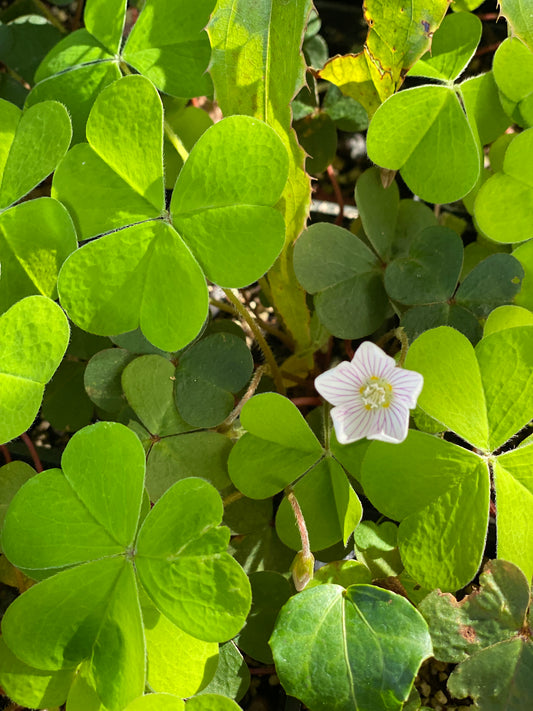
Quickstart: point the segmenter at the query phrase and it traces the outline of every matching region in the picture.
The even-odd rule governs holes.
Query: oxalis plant
[[[485,711],[525,711],[533,706],[531,594],[533,558],[533,0],[491,2],[435,0],[351,3],[347,44],[361,51],[333,55],[324,38],[334,37],[309,0],[51,0],[0,2],[0,442],[5,464],[0,468],[2,621],[0,679],[6,707],[77,711],[224,711],[268,707],[317,711],[385,711],[470,708]],[[365,147],[347,164],[349,148]]]

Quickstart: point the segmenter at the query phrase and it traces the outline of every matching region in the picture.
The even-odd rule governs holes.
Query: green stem
[[[398,366],[403,366],[407,353],[409,346],[408,338],[403,327],[399,327],[395,330],[394,334],[401,344],[401,352],[400,357],[398,362]]]
[[[261,350],[270,369],[270,373],[274,381],[278,393],[285,395],[286,391],[281,373],[276,362],[275,358],[256,321],[231,289],[223,289],[228,300],[234,306],[235,310],[247,324],[251,330]]]
[[[228,431],[233,423],[237,418],[239,416],[243,406],[254,394],[264,373],[267,369],[265,365],[261,365],[257,369],[254,374],[247,390],[237,405],[226,419],[217,427],[217,431],[223,433]]]
[[[167,121],[165,120],[164,124],[164,128],[165,134],[170,142],[173,146],[183,161],[184,162],[188,159],[189,153],[181,140],[173,130]]]
[[[223,499],[223,504],[224,508],[225,508],[234,502],[239,500],[244,497],[244,493],[243,495],[240,491],[234,491]]]
[[[259,326],[282,342],[290,348],[293,348],[293,343],[289,336],[275,327],[261,319],[254,313],[253,314],[257,321]],[[210,303],[224,312],[233,314],[235,313],[235,309],[224,302],[211,297],[210,298]]]

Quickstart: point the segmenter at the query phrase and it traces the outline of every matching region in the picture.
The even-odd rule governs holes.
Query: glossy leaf
[[[13,104],[0,99],[0,118],[5,136],[0,154],[0,172],[2,176],[0,184],[0,211],[18,200],[29,192],[53,171],[68,149],[72,134],[69,116],[64,106],[57,102],[44,102],[21,113]]]
[[[251,498],[263,499],[273,495],[303,474],[322,457],[322,448],[300,413],[289,400],[275,393],[264,393],[255,396],[246,402],[241,413],[241,424],[249,432],[239,439],[231,452],[228,464],[230,477],[237,488]]]
[[[2,265],[2,278],[0,282],[0,310],[4,311],[23,297],[38,293],[53,299],[57,297],[57,278],[62,263],[77,247],[75,230],[67,211],[59,202],[49,198],[41,198],[20,204],[7,211],[0,214],[0,257]]]
[[[363,462],[362,483],[366,494],[379,511],[400,523],[398,542],[402,560],[407,570],[417,582],[428,588],[438,587],[442,590],[455,590],[462,587],[474,577],[481,563],[487,531],[489,507],[489,479],[487,465],[476,454],[428,434],[411,430],[406,441],[393,447],[381,442],[372,443]]]
[[[408,187],[421,198],[429,202],[443,203],[458,200],[469,192],[475,184],[479,174],[479,150],[474,135],[454,90],[443,86],[424,86],[404,91],[389,98],[377,111],[370,125],[367,138],[367,147],[369,158],[380,166],[392,170],[399,170]],[[439,171],[434,170],[435,165],[439,165]]]
[[[499,46],[494,56],[493,69],[495,79],[498,87],[503,108],[510,117],[523,128],[531,127],[533,123],[533,93],[531,89],[531,79],[533,75],[533,52],[516,37],[509,37]]]
[[[504,111],[500,99],[498,89],[494,77],[493,71],[464,80],[460,87],[462,97],[471,126],[476,129],[481,145],[489,144],[496,140],[506,130],[510,123],[510,119]]]
[[[86,29],[113,55],[117,54],[119,50],[123,32],[126,6],[125,0],[88,0],[85,6],[84,13],[84,21]]]
[[[412,307],[402,314],[400,324],[404,329],[409,341],[413,341],[426,331],[442,326],[449,326],[455,329],[465,336],[475,346],[482,336],[482,329],[479,322],[471,312],[464,308],[452,303],[441,302],[441,303]]]
[[[45,384],[49,381],[64,355],[69,340],[69,327],[63,311],[51,300],[42,296],[30,296],[19,301],[0,317],[0,387],[2,395],[0,401],[0,442],[5,442],[16,437],[30,427],[41,404]]]
[[[283,608],[270,641],[278,675],[287,693],[300,699],[313,711],[336,708],[340,711],[352,711],[356,708],[366,711],[389,711],[401,709],[410,692],[414,677],[422,660],[431,655],[431,644],[426,624],[418,613],[405,599],[390,592],[367,585],[353,585],[346,590],[338,585],[321,585],[294,596]],[[391,631],[401,629],[405,632],[401,637]],[[365,658],[368,662],[361,666],[361,658]]]
[[[33,84],[35,70],[44,56],[62,37],[60,30],[38,14],[21,13],[21,15],[7,24],[0,25],[0,60],[26,82]]]
[[[388,301],[383,285],[379,259],[356,236],[344,229],[327,223],[319,223],[307,229],[296,242],[294,253],[295,274],[305,290],[314,295],[315,307],[321,321],[332,334],[340,338],[360,338],[372,333],[383,321],[387,312]]]
[[[143,586],[158,608],[175,624],[189,634],[206,641],[222,641],[233,637],[243,625],[249,610],[251,594],[248,580],[242,569],[226,551],[229,538],[229,529],[218,526],[222,518],[223,508],[218,492],[205,481],[194,477],[177,482],[162,496],[146,518],[139,533],[136,549],[136,568]]]

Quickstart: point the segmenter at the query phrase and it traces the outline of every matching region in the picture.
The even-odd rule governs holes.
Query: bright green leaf
[[[128,705],[125,711],[185,711],[185,702],[176,696],[164,693],[150,693],[136,699]]]
[[[458,200],[468,193],[475,184],[480,170],[479,150],[474,135],[454,90],[444,86],[423,86],[403,91],[391,97],[379,108],[371,122],[367,138],[367,147],[369,158],[382,167],[393,170],[399,170],[408,187],[421,198],[429,202],[443,203]]]
[[[57,102],[44,102],[28,109],[22,113],[11,104],[0,99],[0,118],[7,136],[3,140],[3,146],[0,152],[0,171],[3,175],[0,184],[0,210],[7,207],[28,193],[51,173],[65,154],[70,143],[72,132],[69,116],[64,106]]]
[[[241,413],[241,423],[248,433],[241,437],[231,451],[228,465],[230,477],[237,488],[251,498],[261,499],[270,497],[298,478],[322,457],[322,448],[295,405],[289,400],[275,393],[264,393],[255,396],[246,402]]]
[[[412,76],[417,76],[440,80],[446,82],[456,80],[469,63],[481,39],[482,24],[478,17],[469,13],[459,13],[446,16],[432,38],[431,50],[422,57],[407,73]]]
[[[509,37],[501,43],[494,56],[493,67],[494,77],[500,92],[500,98],[503,108],[510,117],[523,128],[530,127],[533,123],[533,92],[531,88],[531,83],[533,79],[533,52],[516,37]]]
[[[63,262],[77,247],[76,236],[72,222],[66,209],[57,201],[45,197],[20,204],[7,211],[0,214],[0,258],[2,266],[2,278],[0,282],[0,311],[4,311],[17,301],[30,294],[39,293],[53,299],[57,297],[56,285],[58,273]]]
[[[516,137],[509,146],[505,154],[503,171],[495,174],[482,185],[476,197],[474,208],[475,217],[480,230],[492,240],[506,243],[524,241],[533,236],[530,217],[533,206],[533,165],[530,159],[533,155],[533,129],[528,129]],[[509,211],[506,207],[512,200],[513,210]]]
[[[489,427],[485,405],[485,397],[478,363],[472,347],[467,338],[452,328],[440,327],[426,332],[417,338],[409,349],[405,364],[407,368],[421,373],[424,377],[424,387],[418,399],[419,408],[473,445],[485,451],[489,451]]]
[[[159,89],[165,93],[186,98],[212,94],[212,84],[206,71],[210,56],[210,46],[208,37],[204,29],[215,4],[215,0],[198,0],[192,5],[186,0],[175,0],[171,3],[160,0],[147,0],[142,11],[131,32],[122,53],[123,59],[139,72],[153,81]]]
[[[19,301],[0,317],[0,442],[5,442],[16,437],[30,427],[37,413],[41,403],[45,384],[49,381],[64,355],[69,340],[69,326],[63,311],[51,300],[42,296],[30,296]]]
[[[226,551],[229,538],[229,529],[218,526],[222,518],[223,508],[219,494],[209,483],[197,478],[189,478],[177,482],[158,501],[146,518],[139,533],[136,549],[136,568],[143,586],[158,608],[175,624],[189,634],[206,641],[224,641],[234,636],[243,625],[249,610],[251,594],[248,579],[240,566]]]
[[[407,570],[417,582],[429,588],[438,587],[442,590],[455,590],[467,584],[475,575],[480,565],[484,549],[489,515],[489,477],[486,463],[474,453],[428,434],[411,430],[406,442],[393,446],[380,442],[372,443],[363,462],[362,483],[366,494],[377,509],[390,518],[401,521],[398,542],[402,560]]]
[[[237,287],[248,285],[262,275],[269,269],[282,248],[284,239],[284,225],[282,215],[271,207],[278,201],[287,180],[288,168],[288,156],[281,141],[273,130],[258,120],[243,116],[230,117],[210,128],[200,137],[178,177],[170,205],[173,224],[194,253],[209,279],[222,286]],[[246,151],[235,154],[237,147],[246,143]]]
[[[493,310],[489,315],[484,326],[484,337],[504,329],[529,325],[533,325],[533,313],[528,309],[513,305],[503,305]]]
[[[112,55],[117,54],[119,50],[123,32],[126,7],[127,4],[125,0],[88,0],[85,6],[84,13],[84,22],[87,29]]]
[[[528,0],[500,0],[499,4],[501,13],[507,20],[510,29],[513,36],[520,38],[526,45],[533,49],[533,23]]]

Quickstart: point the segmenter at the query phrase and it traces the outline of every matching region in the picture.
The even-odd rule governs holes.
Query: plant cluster
[[[500,0],[502,39],[480,74],[482,24],[496,19],[475,0],[365,0],[367,35],[360,52],[331,57],[311,0],[49,0],[15,0],[0,9],[0,446],[6,462],[0,469],[0,581],[11,604],[4,604],[0,643],[0,687],[17,707],[80,711],[230,711],[250,695],[250,671],[276,673],[285,693],[312,711],[412,711],[463,706],[484,711],[524,711],[533,706],[532,574],[533,558],[533,0]],[[338,145],[354,133],[366,139],[366,152],[344,197],[335,178]],[[313,183],[323,189],[331,178],[339,204],[336,224],[310,216]],[[422,663],[447,669],[436,697],[427,696],[419,675]],[[342,218],[353,187],[357,218]]]

